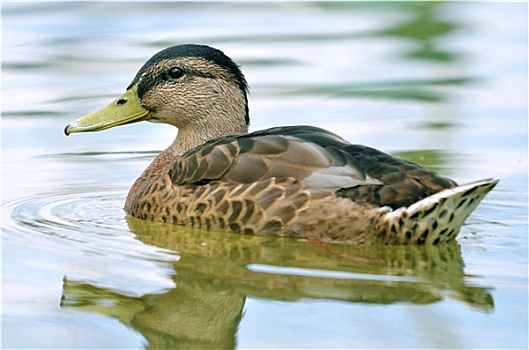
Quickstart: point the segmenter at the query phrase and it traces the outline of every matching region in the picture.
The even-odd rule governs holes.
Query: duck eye
[[[169,77],[174,78],[172,79],[177,79],[183,76],[185,72],[184,71],[184,70],[178,67],[173,67],[169,69],[168,73]]]

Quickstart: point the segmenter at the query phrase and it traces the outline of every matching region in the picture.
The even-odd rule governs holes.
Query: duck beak
[[[117,126],[150,119],[150,112],[141,105],[137,91],[137,84],[135,84],[124,93],[107,106],[99,110],[84,116],[72,122],[65,127],[64,131],[66,135],[73,133],[98,131],[103,130]]]

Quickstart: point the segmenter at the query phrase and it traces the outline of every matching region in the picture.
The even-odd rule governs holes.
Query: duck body
[[[132,186],[125,204],[125,212],[138,218],[212,230],[247,234],[284,236],[358,244],[410,244],[437,243],[454,239],[465,219],[496,184],[498,180],[485,180],[461,186],[449,179],[409,162],[365,146],[351,144],[339,136],[320,128],[309,126],[284,126],[248,133],[247,83],[234,62],[218,50],[203,45],[179,45],[162,51],[149,60],[140,70],[126,92],[107,107],[73,122],[66,127],[66,133],[101,130],[118,125],[144,120],[172,124],[180,130],[173,144],[157,157]]]

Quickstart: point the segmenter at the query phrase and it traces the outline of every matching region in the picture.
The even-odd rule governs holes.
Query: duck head
[[[249,123],[247,96],[248,86],[244,77],[238,66],[220,50],[204,45],[187,44],[169,47],[157,53],[144,64],[124,93],[107,106],[95,112],[89,114],[67,125],[64,130],[67,135],[80,132],[98,131],[121,125],[142,121],[165,123],[177,127],[179,132],[174,145],[179,148],[176,152],[182,152],[214,138],[234,134],[242,134],[247,132]]]

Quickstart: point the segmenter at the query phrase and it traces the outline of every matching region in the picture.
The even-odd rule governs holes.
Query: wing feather
[[[344,187],[350,187],[362,184],[374,184],[379,183],[368,176],[365,171],[351,155],[340,149],[349,144],[344,139],[322,129],[311,127],[280,127],[243,135],[237,135],[209,142],[184,154],[179,162],[171,168],[171,179],[176,185],[205,183],[209,181],[218,180],[233,183],[251,183],[274,177],[277,178],[292,177],[311,188],[334,191]]]
[[[389,155],[369,147],[351,144],[342,138],[326,130],[308,126],[294,126],[268,129],[244,135],[235,135],[213,140],[185,153],[173,166],[169,173],[173,184],[178,185],[192,184],[197,185],[218,181],[235,184],[249,184],[272,178],[290,178],[310,189],[332,192],[360,203],[369,203],[381,206],[388,205],[396,208],[407,205],[443,189],[453,187],[456,183],[433,172],[426,170],[415,164]]]

